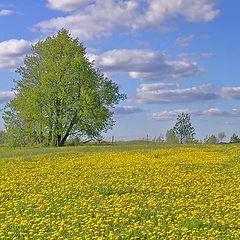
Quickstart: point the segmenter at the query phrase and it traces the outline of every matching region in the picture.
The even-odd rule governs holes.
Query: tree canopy
[[[173,130],[175,134],[178,138],[181,144],[189,140],[193,140],[195,134],[195,130],[191,123],[191,118],[190,114],[184,113],[180,113],[182,114],[178,115],[177,120],[173,129]]]
[[[230,143],[240,143],[240,137],[235,133],[231,136],[230,141]]]
[[[216,135],[209,135],[211,136],[206,136],[204,140],[205,143],[208,144],[217,144],[218,143],[218,139]]]
[[[72,38],[67,30],[63,29],[57,34],[39,42],[33,46],[31,54],[26,56],[24,60],[24,65],[17,69],[17,73],[20,75],[21,79],[16,81],[14,89],[15,94],[15,98],[9,102],[5,110],[4,117],[5,126],[7,131],[8,139],[13,145],[40,144],[62,146],[70,135],[78,135],[84,138],[99,138],[99,136],[114,125],[112,108],[127,96],[120,94],[118,85],[104,76],[99,69],[95,69],[94,63],[89,60],[86,55],[86,51],[82,43],[77,39]]]
[[[225,137],[226,139],[226,133],[224,132],[219,132],[218,135],[218,139],[220,143],[222,142]]]
[[[178,143],[178,139],[173,129],[169,129],[168,131],[167,129],[166,136],[166,142],[170,144],[174,144]]]

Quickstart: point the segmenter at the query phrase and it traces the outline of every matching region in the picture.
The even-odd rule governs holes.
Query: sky
[[[146,137],[153,138],[166,133],[167,129],[172,128],[178,115],[182,112],[191,114],[192,123],[196,130],[196,137],[202,139],[207,135],[216,134],[221,131],[225,131],[228,138],[234,133],[240,134],[240,34],[238,30],[240,1],[208,0],[63,0],[41,0],[37,1],[29,0],[0,0],[0,110],[13,96],[12,89],[19,76],[15,73],[15,69],[23,64],[24,56],[31,53],[31,48],[36,42],[56,33],[62,28],[68,29],[73,37],[78,37],[87,49],[88,58],[95,61],[95,65],[111,79],[119,84],[121,92],[127,94],[127,100],[121,102],[115,109],[115,127],[104,136],[107,141],[113,134],[117,140],[141,139]],[[2,118],[2,112],[0,112],[0,129],[4,129],[4,124]]]

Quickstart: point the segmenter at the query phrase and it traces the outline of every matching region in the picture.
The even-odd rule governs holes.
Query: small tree
[[[208,144],[217,144],[218,142],[218,138],[214,135],[210,135],[212,136],[206,136],[204,140],[205,143]]]
[[[194,140],[195,130],[191,123],[191,119],[190,114],[184,113],[180,113],[182,114],[178,115],[176,123],[173,129],[173,130],[175,134],[178,138],[181,144],[182,144],[188,140]]]
[[[230,143],[240,143],[240,139],[239,136],[234,133],[231,137],[230,139]]]
[[[166,136],[166,142],[170,144],[174,144],[178,143],[178,139],[173,129],[169,129],[168,131],[167,129]]]
[[[225,137],[226,139],[226,135],[225,132],[221,132],[219,133],[218,134],[218,139],[220,143],[222,142]]]
[[[164,143],[164,136],[161,132],[158,137],[157,136],[156,141],[158,141],[160,143]]]

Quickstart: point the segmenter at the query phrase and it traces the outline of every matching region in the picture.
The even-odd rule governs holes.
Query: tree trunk
[[[77,113],[73,118],[69,125],[69,126],[65,134],[60,141],[58,145],[60,147],[64,146],[65,143],[72,129],[76,122],[77,117]]]

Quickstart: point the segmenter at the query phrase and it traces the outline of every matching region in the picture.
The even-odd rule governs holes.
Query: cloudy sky
[[[25,55],[30,53],[31,45],[49,35],[55,34],[61,28],[69,29],[72,35],[79,38],[87,48],[89,58],[96,61],[96,67],[100,68],[108,77],[114,80],[120,85],[121,91],[127,94],[128,99],[120,104],[115,110],[116,125],[112,131],[107,134],[106,139],[113,135],[118,139],[133,139],[146,137],[147,133],[151,137],[157,136],[173,126],[177,115],[182,112],[191,113],[193,125],[196,129],[198,139],[224,130],[229,137],[233,132],[240,134],[240,34],[238,30],[240,2],[236,1],[212,0],[68,0],[43,0],[39,1],[27,0],[20,1],[14,0],[0,1],[0,110],[13,95],[11,90],[14,85],[13,80],[20,78],[13,70],[21,64]],[[4,128],[0,112],[0,129]]]

